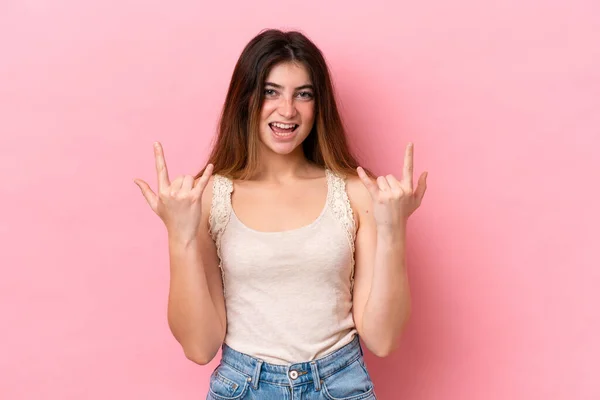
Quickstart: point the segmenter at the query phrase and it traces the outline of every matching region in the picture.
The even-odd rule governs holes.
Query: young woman
[[[158,194],[154,193],[145,181],[135,180],[153,211],[164,221],[168,232],[171,276],[168,309],[169,326],[189,360],[207,365],[222,348],[222,360],[211,376],[208,399],[316,399],[344,400],[375,399],[373,384],[366,367],[359,336],[373,354],[384,357],[394,349],[410,314],[410,295],[406,271],[405,248],[407,218],[418,208],[425,193],[425,172],[413,188],[413,146],[409,144],[405,153],[402,179],[390,175],[374,177],[359,166],[348,149],[326,62],[318,48],[302,33],[267,30],[250,40],[235,66],[221,118],[217,140],[206,167],[199,174],[170,181],[161,144],[155,143],[155,160],[158,178]]]

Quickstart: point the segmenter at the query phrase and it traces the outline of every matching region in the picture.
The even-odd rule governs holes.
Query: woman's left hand
[[[409,216],[420,206],[426,190],[426,184],[427,172],[423,172],[419,178],[417,188],[413,190],[413,144],[409,143],[405,152],[404,164],[402,180],[398,180],[392,175],[380,176],[375,180],[371,179],[361,167],[356,168],[361,180],[369,192],[373,201],[373,213],[378,229],[387,228],[394,230],[404,227]]]

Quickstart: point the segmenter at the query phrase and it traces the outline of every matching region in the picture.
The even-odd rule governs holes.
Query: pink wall
[[[353,142],[375,171],[400,173],[402,150],[408,140],[416,142],[416,171],[429,170],[429,189],[422,208],[411,221],[409,260],[415,311],[399,351],[387,360],[366,356],[381,400],[437,400],[598,399],[600,257],[596,240],[600,215],[597,206],[600,133],[600,46],[598,1],[404,1],[394,7],[356,1],[290,3],[278,1],[211,2],[118,1],[0,1],[0,162],[2,199],[0,297],[0,399],[203,399],[213,364],[202,368],[186,360],[165,323],[168,273],[164,226],[151,212],[131,179],[138,176],[155,183],[151,143],[163,141],[172,175],[195,172],[204,161],[232,68],[244,44],[263,27],[301,28],[317,42],[331,64]]]

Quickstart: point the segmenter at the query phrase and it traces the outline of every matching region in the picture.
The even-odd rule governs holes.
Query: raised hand
[[[148,184],[140,179],[134,179],[152,210],[158,215],[165,224],[169,234],[185,241],[195,240],[199,228],[201,216],[201,201],[203,192],[213,171],[213,165],[209,164],[200,178],[196,180],[190,175],[181,176],[170,182],[163,150],[161,144],[157,142],[154,146],[155,160],[158,182],[158,195],[154,193]]]
[[[414,145],[410,142],[405,151],[403,175],[401,180],[396,179],[393,175],[379,176],[375,181],[371,179],[361,167],[356,168],[362,182],[369,192],[373,201],[373,214],[378,227],[388,227],[394,229],[399,228],[406,224],[408,217],[420,206],[426,190],[426,184],[427,172],[422,173],[419,178],[417,188],[413,191],[413,161]]]

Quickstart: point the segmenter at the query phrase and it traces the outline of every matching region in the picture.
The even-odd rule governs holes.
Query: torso
[[[231,348],[276,364],[284,364],[302,360],[311,360],[329,353],[348,343],[357,332],[352,315],[352,297],[354,277],[354,241],[356,226],[343,178],[323,169],[280,185],[258,181],[232,181],[223,177],[215,178],[210,220],[211,232],[221,263],[227,318],[227,330],[225,341]]]

